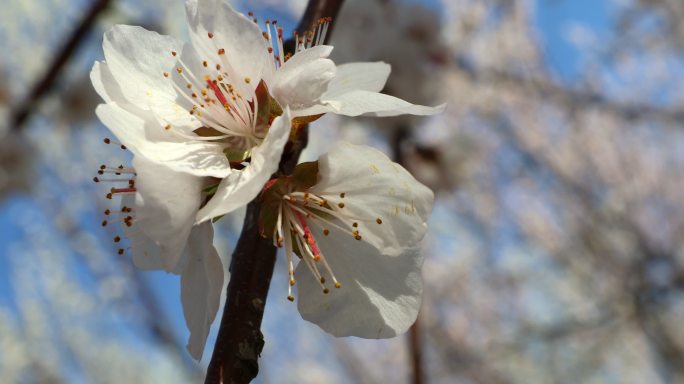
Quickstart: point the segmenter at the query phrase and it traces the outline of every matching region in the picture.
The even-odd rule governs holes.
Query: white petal
[[[119,85],[113,76],[106,62],[95,62],[90,73],[90,78],[94,88],[98,94],[102,97],[105,102],[109,102],[114,101],[123,102],[125,101],[125,97]]]
[[[365,115],[381,117],[388,116],[395,116],[404,114],[421,115],[431,115],[440,113],[445,109],[445,104],[434,107],[415,105],[398,98],[389,95],[368,91],[358,90],[330,96],[326,95],[322,96],[322,102],[329,106],[331,112],[342,115],[353,116]]]
[[[225,67],[227,62],[237,77],[234,81],[234,86],[245,87],[244,78],[251,78],[250,85],[252,90],[257,86],[260,80],[274,70],[274,59],[268,52],[269,43],[263,38],[261,29],[255,23],[233,9],[226,1],[218,0],[187,0],[186,8],[191,40],[201,59],[212,63],[212,67],[218,63]],[[225,53],[221,55],[217,54],[219,49],[224,49]],[[211,31],[213,38],[207,36]]]
[[[187,262],[181,275],[181,299],[186,323],[190,333],[187,348],[191,355],[197,360],[201,359],[211,325],[218,311],[224,276],[222,263],[213,245],[213,229],[211,223],[205,223],[193,228],[186,247]]]
[[[176,270],[182,253],[194,222],[194,218],[201,202],[202,179],[198,177],[173,171],[166,167],[149,161],[144,158],[137,156],[132,161],[137,174],[136,183],[136,202],[133,212],[134,222],[133,226],[144,234],[160,248],[160,256],[163,261],[164,269],[171,272]]]
[[[242,170],[231,173],[228,177],[224,178],[219,185],[216,193],[211,199],[197,214],[197,223],[228,213],[245,205],[257,196],[272,174],[277,171],[284,147],[288,140],[291,126],[291,117],[289,109],[285,108],[284,114],[274,120],[264,141],[252,150],[251,163]]]
[[[129,227],[122,223],[122,227],[130,246],[134,265],[139,268],[145,270],[160,270],[164,269],[164,262],[161,256],[161,252],[160,247],[140,230],[141,226],[135,226]],[[121,203],[123,207],[132,208],[136,207],[134,194],[128,194],[123,196]]]
[[[332,49],[330,46],[317,46],[312,48],[299,52],[286,62],[284,66],[277,71],[268,85],[272,95],[282,106],[289,106],[295,116],[302,116],[295,111],[310,107],[317,103],[323,93],[328,89],[328,85],[335,75],[336,71],[335,63],[326,58]]]
[[[295,270],[295,276],[298,295],[298,309],[305,320],[315,323],[325,331],[335,336],[354,336],[366,338],[389,338],[405,332],[415,320],[420,306],[422,291],[422,283],[420,272],[422,261],[419,250],[415,247],[404,249],[401,254],[393,256],[384,255],[365,241],[357,241],[353,237],[332,228],[329,236],[324,236],[318,228],[312,228],[319,246],[341,285],[341,288],[330,287],[330,294],[324,294],[317,280],[301,261]],[[331,282],[330,276],[326,274],[327,280]]]
[[[124,25],[116,25],[104,34],[103,47],[106,61],[111,72],[126,97],[134,104],[147,105],[152,98],[159,97],[174,100],[176,93],[169,80],[163,76],[163,72],[170,72],[177,60],[170,52],[175,51],[180,52],[183,46],[181,41],[169,36],[161,35],[155,32],[148,31],[141,27]]]
[[[151,161],[161,164],[175,171],[188,173],[197,176],[210,176],[222,178],[231,172],[229,162],[223,152],[223,146],[219,144],[205,141],[192,141],[176,142],[156,141],[167,133],[170,140],[176,138],[169,132],[165,132],[156,119],[151,114],[141,115],[135,115],[122,108],[115,103],[99,105],[96,110],[96,114],[105,125],[111,130],[113,134],[135,154],[146,158]]]
[[[341,211],[357,219],[359,232],[365,242],[369,242],[379,249],[385,255],[399,255],[408,247],[414,247],[424,236],[427,228],[426,221],[431,212],[434,198],[433,192],[414,178],[411,174],[398,164],[393,162],[383,153],[373,148],[345,143],[339,143],[330,152],[319,159],[319,181],[310,191],[325,197],[335,204],[344,201],[344,207]],[[344,198],[339,197],[341,193],[345,194]]]
[[[328,90],[325,94],[324,98],[328,98],[332,97],[356,90],[360,90],[374,92],[379,92],[384,88],[391,71],[391,66],[383,62],[357,62],[355,63],[342,64],[337,66],[337,72],[333,80],[330,82]]]

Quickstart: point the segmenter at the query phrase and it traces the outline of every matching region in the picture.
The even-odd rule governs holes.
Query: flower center
[[[376,225],[382,224],[381,218],[371,219],[353,217],[345,207],[346,193],[328,194],[318,194],[306,191],[297,190],[301,185],[304,179],[296,180],[297,176],[296,171],[294,177],[277,179],[268,183],[265,188],[264,209],[275,209],[276,215],[274,219],[264,216],[262,224],[272,237],[275,245],[280,248],[284,247],[288,263],[289,286],[288,291],[288,300],[294,301],[291,287],[295,285],[293,255],[298,256],[318,281],[324,294],[328,294],[330,290],[326,284],[327,275],[336,289],[342,286],[335,275],[316,236],[341,235],[349,234],[357,241],[362,241],[360,223],[367,224],[374,221]],[[330,229],[339,230],[331,233]],[[268,222],[272,222],[272,229]]]

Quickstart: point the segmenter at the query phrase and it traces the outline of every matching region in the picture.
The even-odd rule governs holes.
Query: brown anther
[[[120,255],[123,255],[125,251],[123,248],[119,248],[121,249],[118,249],[117,253]]]
[[[115,236],[113,239],[114,242],[117,243],[121,241],[121,237],[119,236]]]
[[[324,229],[323,232],[324,235],[327,236],[329,235],[330,231],[328,229]]]
[[[215,35],[211,32],[208,32],[208,36],[209,38],[213,38],[214,36]]]
[[[294,279],[290,279],[289,284],[291,285],[289,286],[294,286],[296,284],[296,280]]]
[[[206,60],[202,62],[203,66],[206,67],[208,66],[208,62]]]
[[[113,194],[111,193],[107,193],[106,196],[106,198],[111,200],[113,196]]]
[[[125,145],[121,145],[120,147],[122,150],[126,150],[127,148]]]
[[[186,88],[191,89],[192,88],[192,84],[191,83],[187,83],[186,86]]]
[[[268,40],[268,33],[266,32],[262,32],[262,35],[265,40]]]
[[[217,49],[219,50],[217,51],[219,55],[221,55],[225,54],[225,49],[223,48],[219,48],[221,49]]]
[[[169,124],[168,124],[164,126],[164,129],[167,130],[171,129],[171,125]]]
[[[102,165],[98,168],[101,170],[107,169],[106,168],[106,166],[104,165]]]
[[[356,222],[355,222],[351,225],[355,228],[359,227],[358,226],[358,223]]]
[[[111,213],[110,209],[106,209],[104,212],[105,215],[110,215]]]
[[[98,175],[103,175],[104,173],[104,171],[103,170],[99,170],[97,171]]]
[[[273,48],[272,47],[268,47],[268,49],[267,47],[268,53],[273,53]]]
[[[176,71],[180,74],[182,74],[183,70],[183,69],[182,67],[178,67],[177,69],[176,67]]]
[[[94,177],[93,180],[96,184],[97,183],[100,181],[98,177]]]
[[[325,277],[321,276],[320,278],[320,282],[321,284],[325,284],[326,280]]]
[[[361,239],[362,241],[362,236],[357,234],[357,235],[354,236],[355,239],[360,241]]]
[[[338,202],[338,207],[340,208],[344,208],[345,204],[341,202],[339,204]]]
[[[337,282],[336,281],[334,285],[336,289],[337,287],[338,289],[341,288],[341,283]]]
[[[329,289],[328,288],[324,288],[323,291],[324,294],[328,294],[329,293]]]
[[[216,64],[216,70],[220,70],[221,67],[220,64]]]
[[[382,224],[382,222],[381,218],[377,218],[376,221],[377,224]]]
[[[251,82],[251,78],[249,77],[245,77],[244,79],[245,83],[249,84]]]
[[[197,94],[193,92],[191,95],[192,98],[197,98]]]
[[[107,220],[103,220],[101,224],[103,227],[107,225],[108,224]]]
[[[108,138],[106,138],[102,141],[106,144],[110,144],[111,142],[112,141]]]
[[[177,54],[177,52],[175,51],[171,51],[171,55],[175,57]]]
[[[344,193],[346,192],[343,192],[339,194],[340,198],[344,198],[346,194]]]
[[[169,77],[169,73],[167,72],[163,72],[163,76],[165,77]]]
[[[294,302],[295,299],[294,296],[290,295],[288,295],[287,298],[289,301]]]
[[[130,221],[126,221],[124,222],[127,227],[130,227],[134,224]]]

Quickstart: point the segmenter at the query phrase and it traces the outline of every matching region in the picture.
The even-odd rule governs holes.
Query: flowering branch
[[[205,384],[222,383],[249,383],[258,373],[258,358],[264,345],[264,339],[260,329],[266,300],[275,264],[276,249],[270,240],[260,236],[258,223],[260,204],[255,200],[248,204],[243,229],[235,249],[230,266],[231,278],[227,289],[226,302],[216,342],[205,380]],[[315,21],[325,17],[336,17],[344,0],[310,0],[304,15],[297,28],[298,33],[304,33]],[[301,152],[306,147],[308,132],[306,126],[299,129],[296,140],[286,147],[280,162],[278,173],[286,175],[292,173]],[[292,42],[286,46],[295,46]]]

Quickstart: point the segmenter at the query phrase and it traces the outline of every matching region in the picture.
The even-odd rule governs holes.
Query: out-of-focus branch
[[[260,237],[258,221],[260,206],[256,199],[248,205],[243,229],[232,259],[230,269],[231,277],[227,290],[226,301],[216,342],[205,380],[205,384],[232,383],[249,383],[259,373],[258,359],[265,343],[260,329],[269,288],[275,263],[276,249],[270,240]],[[303,33],[317,20],[323,17],[335,17],[344,0],[310,0],[304,15],[297,29],[299,33]],[[296,140],[286,146],[279,168],[280,174],[290,174],[296,165],[301,152],[307,144],[308,128],[300,128]],[[285,46],[294,46],[291,42]]]
[[[300,34],[312,28],[317,20],[326,17],[336,17],[340,10],[344,0],[310,0],[301,20],[297,27],[297,30]],[[325,42],[327,43],[332,33],[335,23],[333,22],[329,27]]]
[[[95,0],[86,14],[80,23],[74,30],[57,54],[41,79],[32,88],[26,99],[12,112],[10,119],[11,129],[19,130],[34,111],[37,103],[44,97],[58,77],[64,66],[69,60],[95,23],[98,17],[110,4],[110,0]]]
[[[651,119],[679,124],[684,120],[684,109],[669,109],[647,104],[629,103],[620,104],[594,91],[574,89],[558,84],[544,78],[519,75],[502,70],[487,68],[476,68],[468,64],[467,60],[457,58],[454,62],[457,68],[465,73],[475,82],[480,84],[493,83],[500,87],[512,86],[518,89],[532,91],[545,98],[552,99],[571,108],[590,108],[601,109],[629,120],[646,119]]]

